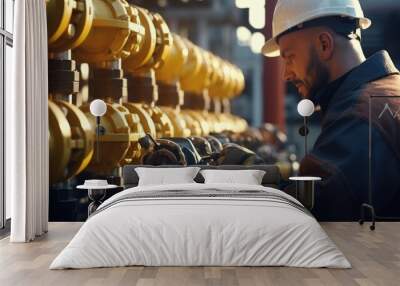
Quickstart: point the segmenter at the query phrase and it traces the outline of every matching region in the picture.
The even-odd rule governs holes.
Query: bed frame
[[[274,165],[252,165],[248,166],[238,165],[223,165],[217,166],[201,165],[195,167],[199,167],[202,169],[232,170],[262,170],[267,171],[263,178],[262,183],[263,186],[278,188],[281,180],[281,176],[278,167]],[[138,185],[139,178],[134,168],[140,167],[157,168],[185,168],[185,166],[177,165],[150,166],[148,165],[125,165],[122,170],[123,184],[124,189],[134,187]],[[195,177],[195,181],[199,183],[203,183],[204,179],[200,173]]]

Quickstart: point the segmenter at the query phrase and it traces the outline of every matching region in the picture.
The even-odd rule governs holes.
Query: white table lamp
[[[106,104],[103,100],[99,99],[96,99],[92,101],[90,105],[90,110],[91,114],[97,117],[101,117],[102,116],[106,113],[107,109],[107,105]]]
[[[105,134],[105,129],[101,124],[101,117],[105,114],[107,110],[107,106],[105,102],[100,99],[96,99],[91,102],[90,107],[90,111],[92,115],[96,117],[96,160],[99,161],[99,136]]]
[[[307,118],[313,114],[315,109],[314,105],[312,101],[308,99],[302,99],[298,104],[297,109],[299,114],[304,117],[304,124],[299,130],[300,135],[305,137],[305,157],[307,154],[307,136],[309,132],[308,126],[308,122]]]

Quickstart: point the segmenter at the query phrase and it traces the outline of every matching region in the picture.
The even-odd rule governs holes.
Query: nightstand
[[[319,177],[315,177],[299,176],[297,177],[290,177],[289,180],[297,182],[296,183],[296,199],[300,201],[307,209],[311,210],[314,206],[314,202],[315,182],[323,180]]]
[[[116,185],[112,185],[108,184],[106,180],[86,180],[84,185],[79,185],[75,188],[80,189],[86,189],[88,192],[88,197],[91,201],[91,202],[88,207],[88,216],[90,216],[101,204],[106,195],[107,190],[116,188],[120,187]],[[89,182],[92,181],[94,182]]]

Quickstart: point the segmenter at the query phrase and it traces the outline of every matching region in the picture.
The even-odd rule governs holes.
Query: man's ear
[[[328,32],[322,32],[318,35],[317,40],[317,50],[319,55],[322,60],[326,61],[331,59],[333,55],[335,43],[332,34]]]

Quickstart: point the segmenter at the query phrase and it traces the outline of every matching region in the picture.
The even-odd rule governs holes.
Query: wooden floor
[[[352,264],[353,268],[348,270],[328,269],[310,269],[279,267],[139,267],[109,268],[82,270],[48,270],[49,265],[54,258],[58,254],[80,227],[81,223],[50,223],[49,233],[43,237],[29,244],[10,244],[7,237],[0,241],[0,286],[35,285],[71,286],[102,285],[132,285],[143,286],[164,285],[168,286],[193,285],[259,286],[264,285],[347,285],[380,285],[385,286],[400,285],[400,223],[378,223],[376,231],[372,232],[368,229],[368,225],[360,226],[356,223],[323,223],[323,227],[344,253]]]

